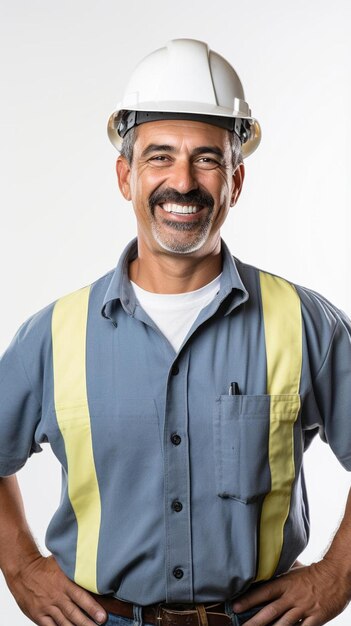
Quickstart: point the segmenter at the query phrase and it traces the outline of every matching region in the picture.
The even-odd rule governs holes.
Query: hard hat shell
[[[167,43],[165,47],[159,49],[146,56],[137,66],[130,77],[122,100],[117,106],[117,110],[110,116],[108,124],[108,135],[113,145],[120,151],[123,140],[118,131],[123,111],[145,111],[165,113],[181,113],[194,115],[194,119],[203,115],[215,118],[226,118],[247,120],[246,126],[249,130],[242,146],[243,157],[252,153],[260,143],[261,133],[259,124],[251,115],[250,109],[246,101],[242,84],[234,68],[219,54],[209,49],[205,42],[191,39],[176,39]]]

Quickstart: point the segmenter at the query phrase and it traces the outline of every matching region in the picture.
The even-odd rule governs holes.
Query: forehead
[[[162,120],[158,121],[144,123],[137,127],[137,132],[135,144],[136,151],[142,150],[149,144],[171,145],[180,148],[184,145],[191,148],[195,148],[201,146],[216,146],[225,151],[226,147],[230,148],[229,132],[222,128],[207,123],[190,120]]]

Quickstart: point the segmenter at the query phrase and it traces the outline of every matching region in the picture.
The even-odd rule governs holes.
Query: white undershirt
[[[194,291],[178,294],[160,294],[147,291],[143,289],[131,281],[132,286],[138,302],[168,340],[177,352],[201,310],[210,303],[218,292],[220,287],[221,274],[212,281],[201,288]]]

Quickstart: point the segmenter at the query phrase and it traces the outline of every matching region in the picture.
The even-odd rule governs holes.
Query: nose
[[[198,184],[192,163],[185,159],[177,161],[173,163],[168,181],[168,185],[176,190],[180,193],[184,194],[194,189],[198,189]]]

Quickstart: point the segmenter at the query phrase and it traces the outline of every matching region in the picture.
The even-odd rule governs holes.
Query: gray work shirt
[[[87,390],[89,404],[94,458],[101,501],[101,520],[97,559],[98,592],[143,605],[160,601],[204,602],[233,598],[255,579],[257,568],[257,542],[262,495],[267,490],[268,454],[267,429],[258,425],[270,417],[262,415],[261,400],[266,391],[266,354],[258,269],[234,259],[222,241],[223,269],[220,290],[213,301],[202,310],[177,353],[137,302],[128,277],[128,262],[137,255],[136,239],[125,250],[116,269],[95,281],[90,292],[86,341]],[[295,427],[295,476],[288,519],[285,524],[282,554],[276,573],[286,572],[307,544],[309,531],[308,510],[302,467],[302,454],[318,431],[345,468],[351,470],[351,359],[350,324],[345,315],[320,295],[296,285],[302,308],[303,356],[300,392],[301,412]],[[64,442],[57,421],[54,405],[51,324],[54,302],[24,322],[0,362],[0,476],[17,472],[32,453],[40,451],[42,443],[49,442],[63,469],[62,499],[47,531],[46,544],[68,577],[74,578],[77,535],[77,523],[67,490],[67,461]],[[241,477],[233,474],[232,461],[213,431],[220,405],[231,381],[237,381],[242,396],[249,396],[247,405],[258,420],[246,434],[246,458],[241,459],[241,475],[250,474],[250,484],[256,484],[258,497],[245,504],[234,496]],[[218,496],[218,462],[229,483],[233,475],[232,493],[226,498]],[[255,467],[267,468],[255,476]]]

